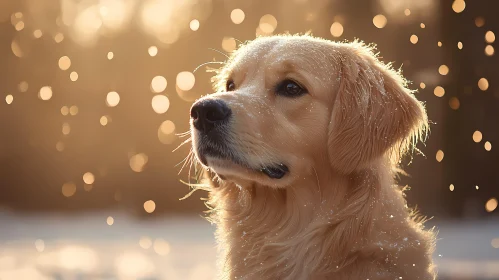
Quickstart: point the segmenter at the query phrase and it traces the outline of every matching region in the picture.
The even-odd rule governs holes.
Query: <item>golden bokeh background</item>
[[[188,155],[188,144],[175,150],[186,138],[182,133],[188,131],[189,109],[194,99],[211,92],[209,68],[218,68],[241,42],[280,33],[306,33],[338,41],[358,38],[368,43],[376,43],[382,60],[402,69],[419,99],[425,101],[431,123],[431,134],[426,144],[405,169],[411,175],[400,180],[409,185],[408,202],[433,219],[428,223],[440,229],[440,240],[435,257],[440,267],[441,279],[499,279],[498,149],[494,147],[499,140],[499,95],[495,33],[499,32],[498,3],[493,0],[474,1],[452,0],[278,0],[274,1],[252,0],[0,0],[0,279],[156,279],[213,279],[215,258],[213,228],[199,217],[205,207],[199,199],[207,195],[198,191],[182,202],[178,200],[190,191],[180,180],[188,181],[188,167],[181,172],[182,160]]]

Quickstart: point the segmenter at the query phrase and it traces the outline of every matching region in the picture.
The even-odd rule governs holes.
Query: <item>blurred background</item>
[[[432,219],[426,224],[439,230],[435,259],[441,279],[499,279],[499,160],[499,92],[495,33],[499,32],[499,3],[495,0],[468,1],[456,0],[251,0],[0,0],[0,280],[103,279],[186,279],[193,280],[214,279],[216,252],[212,226],[202,218],[204,192],[199,192],[184,201],[179,201],[190,189],[179,181],[188,181],[188,167],[181,172],[182,161],[189,153],[189,143],[172,153],[185,139],[176,134],[188,131],[189,109],[195,98],[211,92],[209,67],[220,67],[216,63],[198,67],[207,62],[222,62],[241,42],[278,33],[301,33],[312,31],[313,35],[340,41],[358,39],[377,44],[382,60],[402,68],[418,98],[426,102],[432,132],[422,151],[405,169],[411,176],[402,178],[401,183],[412,188],[407,192],[409,205]]]

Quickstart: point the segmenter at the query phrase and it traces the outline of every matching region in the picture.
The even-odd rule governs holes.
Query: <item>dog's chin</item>
[[[205,158],[207,167],[215,173],[217,174],[220,179],[233,182],[240,185],[248,185],[254,183],[256,183],[272,187],[282,187],[289,183],[290,178],[289,169],[285,164],[274,164],[259,168],[253,168],[245,164],[237,163],[229,159],[217,158],[219,157],[206,156]]]

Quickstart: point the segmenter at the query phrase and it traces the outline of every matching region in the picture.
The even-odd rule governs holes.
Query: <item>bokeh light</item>
[[[162,92],[166,89],[167,85],[167,79],[162,76],[156,76],[152,79],[151,84],[151,90],[156,93],[158,93]]]
[[[426,26],[424,23],[420,23],[420,28],[424,29]]]
[[[423,89],[427,88],[426,87],[426,84],[422,82],[420,84],[420,88]]]
[[[478,86],[480,90],[485,91],[489,88],[489,83],[487,79],[485,78],[480,78],[478,82]]]
[[[12,104],[14,97],[13,99],[13,95],[10,94],[6,96],[5,99],[6,103],[8,104]]]
[[[454,110],[458,110],[460,106],[460,102],[458,98],[456,97],[451,97],[449,100],[449,104],[450,108],[452,108]]]
[[[62,193],[65,197],[69,197],[73,196],[76,192],[76,185],[74,183],[70,182],[63,184],[62,189]]]
[[[441,41],[438,41],[437,44],[438,47],[442,47],[442,45],[443,45]]]
[[[106,223],[110,226],[114,224],[114,218],[112,216],[109,216],[108,218],[107,216]]]
[[[463,0],[454,0],[452,4],[452,8],[454,12],[459,13],[463,12],[466,6],[465,1]]]
[[[108,124],[108,120],[109,121],[107,116],[102,116],[99,121],[102,126],[106,126]]]
[[[112,91],[107,94],[106,101],[107,106],[112,107],[114,107],[118,105],[120,101],[120,97],[118,93],[114,91]]]
[[[77,115],[79,111],[78,107],[74,105],[69,108],[69,113],[73,116]]]
[[[152,246],[152,242],[151,238],[147,237],[148,236],[144,236],[140,238],[139,242],[139,246],[144,249],[148,249]]]
[[[330,30],[331,34],[335,37],[339,37],[343,34],[344,30],[343,26],[342,24],[338,22],[335,22],[331,25]]]
[[[222,41],[222,48],[227,52],[231,52],[235,50],[237,45],[235,39],[232,37],[224,37]]]
[[[21,81],[18,85],[18,90],[21,92],[26,92],[28,90],[29,86],[29,84],[25,81]]]
[[[492,45],[488,45],[486,46],[484,51],[487,56],[491,56],[494,55],[494,47]]]
[[[198,30],[200,26],[200,22],[196,19],[195,19],[191,21],[189,25],[189,26],[192,31],[196,31]]]
[[[154,111],[155,112],[159,114],[163,114],[166,113],[169,108],[170,104],[170,102],[167,96],[163,95],[155,95],[152,99],[151,103]]]
[[[485,34],[485,41],[488,43],[493,43],[495,40],[495,36],[494,32],[490,31],[487,31]]]
[[[129,161],[129,164],[132,170],[136,172],[142,172],[144,169],[148,161],[148,156],[143,153],[139,153],[132,156]]]
[[[450,184],[449,189],[451,192],[454,191],[455,187],[453,184]]]
[[[61,43],[64,39],[64,35],[61,33],[57,33],[54,37],[54,41],[57,43]]]
[[[177,74],[176,81],[177,87],[183,91],[187,91],[191,90],[194,87],[195,83],[195,77],[193,73],[192,72],[184,71]]]
[[[277,20],[274,16],[270,14],[266,14],[260,18],[259,27],[263,32],[268,34],[273,33],[277,26]]]
[[[439,163],[440,162],[444,159],[444,152],[442,150],[438,150],[436,154],[436,159]]]
[[[108,52],[107,54],[107,58],[108,60],[112,60],[114,57],[114,53],[112,52]]]
[[[478,143],[482,140],[482,136],[483,137],[481,132],[479,131],[475,131],[472,136],[473,141],[477,143]]]
[[[60,58],[58,63],[59,67],[61,70],[65,70],[69,69],[71,65],[71,61],[69,57],[68,56],[64,56]]]
[[[152,46],[148,48],[148,54],[152,57],[156,56],[158,52],[158,48],[156,46]]]
[[[438,97],[443,97],[445,95],[445,91],[443,87],[440,86],[436,86],[438,87],[435,87],[434,91],[434,95]]]
[[[448,66],[444,65],[441,65],[438,69],[439,74],[443,75],[447,75],[449,71],[449,70]]]
[[[85,184],[89,184],[89,185],[94,183],[95,182],[95,178],[94,174],[90,172],[86,172],[83,176],[83,180]]]
[[[144,209],[147,213],[153,213],[155,211],[156,205],[154,201],[153,200],[149,200],[143,203],[145,204],[143,205]]]
[[[461,49],[459,50],[463,49],[463,43],[462,42],[458,42],[457,45],[458,49]]]
[[[498,204],[498,200],[495,198],[491,198],[486,202],[485,207],[485,208],[487,212],[491,212],[495,210],[497,208]]]
[[[45,86],[41,88],[39,92],[39,98],[45,101],[51,99],[53,93],[52,92],[52,88],[49,86]]]
[[[74,71],[70,73],[70,80],[74,82],[75,81],[77,81],[79,76],[77,72]]]
[[[70,125],[68,124],[70,123],[65,123],[67,122],[63,123],[62,127],[62,131],[63,135],[68,135],[70,133],[71,129]]]
[[[375,16],[374,15],[373,22],[374,26],[381,29],[381,28],[385,27],[387,23],[387,19],[384,15],[380,14],[379,14]]]
[[[417,44],[419,39],[417,35],[414,34],[410,36],[410,42],[413,44]]]
[[[234,24],[240,24],[244,21],[245,17],[245,14],[243,10],[239,9],[235,9],[231,11],[230,17],[231,19]]]
[[[34,37],[38,39],[39,38],[41,38],[43,34],[41,30],[37,29],[38,30],[34,30],[33,35]]]
[[[481,27],[484,26],[485,22],[485,19],[482,17],[476,17],[475,20],[475,24],[477,27]]]
[[[154,241],[153,248],[154,250],[158,255],[165,256],[169,254],[171,249],[170,246],[170,244],[164,240],[160,238],[159,238]]]
[[[491,143],[488,141],[487,140],[484,144],[484,147],[486,151],[491,151],[492,147]]]

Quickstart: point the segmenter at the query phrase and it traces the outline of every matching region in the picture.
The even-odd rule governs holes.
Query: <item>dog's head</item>
[[[308,176],[312,170],[328,168],[340,173],[347,174],[369,167],[374,160],[384,156],[390,157],[394,164],[426,127],[427,122],[424,108],[405,86],[405,81],[400,74],[378,61],[370,48],[360,43],[337,43],[306,36],[274,36],[254,40],[238,49],[216,77],[215,88],[217,92],[197,100],[191,108],[191,128],[194,151],[199,161],[224,179],[242,184],[255,182],[263,185],[281,187],[292,184],[294,180]]]

